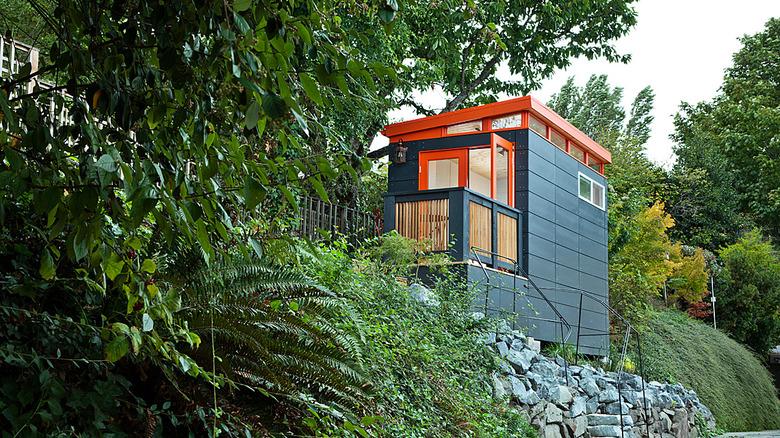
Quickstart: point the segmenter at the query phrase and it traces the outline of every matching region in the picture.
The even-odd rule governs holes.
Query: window
[[[529,128],[541,136],[546,138],[546,125],[541,121],[535,117],[529,114]]]
[[[455,187],[458,187],[459,165],[459,158],[450,158],[448,159],[444,159],[432,160],[428,162],[428,188],[431,189]]]
[[[469,149],[469,168],[468,187],[473,190],[486,196],[491,196],[491,167],[490,148],[482,148],[478,149]]]
[[[588,162],[588,166],[598,172],[601,172],[601,162],[590,155],[589,154]]]
[[[521,126],[521,114],[517,113],[499,118],[493,119],[491,123],[491,127],[493,130],[502,129]]]
[[[585,152],[581,149],[578,147],[571,144],[570,149],[570,154],[579,161],[584,163],[585,161]]]
[[[419,175],[418,186],[419,190],[438,189],[444,188],[461,187],[465,186],[467,178],[467,174],[465,166],[468,159],[467,151],[460,149],[453,149],[449,150],[425,151],[419,153]]]
[[[467,147],[452,149],[420,151],[419,156],[418,190],[445,189],[459,187],[467,187],[473,191],[511,206],[514,204],[514,181],[513,144],[496,134],[491,134],[491,142],[490,146]]]
[[[560,149],[565,151],[566,149],[566,138],[562,135],[556,131],[551,129],[550,132],[550,141],[556,146]]]
[[[581,173],[579,173],[579,179],[578,183],[579,187],[579,197],[584,200],[603,210],[605,209],[605,189],[603,185],[598,183]]]
[[[447,134],[455,134],[473,132],[477,132],[482,130],[482,120],[476,120],[472,121],[449,126],[447,128]]]

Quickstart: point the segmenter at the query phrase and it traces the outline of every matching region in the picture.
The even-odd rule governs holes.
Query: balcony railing
[[[482,262],[494,268],[512,269],[511,263],[506,260],[517,260],[522,253],[521,212],[507,205],[466,188],[450,188],[402,193],[389,193],[385,198],[385,232],[394,229],[402,236],[426,243],[430,251],[448,251],[455,260],[462,261],[479,257]],[[485,253],[473,253],[470,248],[481,248]]]

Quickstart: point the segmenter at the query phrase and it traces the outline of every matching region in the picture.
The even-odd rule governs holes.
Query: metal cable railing
[[[487,316],[490,292],[496,290],[501,290],[513,293],[516,298],[518,289],[516,284],[518,275],[522,275],[530,287],[532,287],[555,314],[557,320],[523,315],[526,319],[560,323],[561,337],[561,346],[565,345],[571,336],[572,326],[560,312],[552,301],[548,299],[543,290],[554,291],[579,295],[577,330],[574,358],[575,364],[578,364],[580,343],[581,337],[594,336],[613,336],[608,326],[605,331],[592,331],[588,333],[582,333],[582,323],[583,299],[587,298],[602,306],[611,316],[623,326],[623,333],[620,345],[620,354],[617,372],[618,410],[621,425],[621,437],[625,437],[625,424],[624,417],[623,404],[624,367],[632,332],[635,338],[640,371],[643,408],[645,415],[645,425],[647,436],[650,436],[650,420],[645,383],[645,374],[641,348],[641,338],[639,332],[634,329],[631,324],[601,297],[591,292],[576,288],[541,288],[536,285],[527,273],[516,260],[476,247],[471,247],[473,259],[477,262],[484,274],[486,282],[485,312]],[[509,262],[513,267],[513,285],[512,289],[493,284],[489,274],[480,254],[503,259]],[[569,378],[568,361],[563,357],[567,385],[569,385]],[[513,312],[516,316],[516,304],[513,298]],[[522,294],[530,306],[534,305]],[[568,330],[564,337],[564,326]]]

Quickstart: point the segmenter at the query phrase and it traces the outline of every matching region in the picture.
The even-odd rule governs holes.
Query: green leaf
[[[110,362],[115,362],[125,356],[129,351],[129,343],[127,337],[124,335],[119,335],[106,345],[105,351],[105,355],[106,359]]]
[[[233,4],[233,7],[234,11],[238,12],[242,12],[246,10],[251,6],[252,2],[251,0],[235,0]]]
[[[323,101],[318,86],[314,80],[308,73],[302,73],[298,76],[300,77],[301,84],[305,92],[309,98],[319,105],[323,105]]]
[[[143,272],[152,273],[156,272],[156,263],[151,259],[146,259],[142,262],[141,269]]]
[[[329,198],[327,193],[324,188],[319,178],[315,177],[309,180],[312,186],[317,194],[322,200],[327,202]]]
[[[152,330],[154,327],[154,322],[147,312],[142,315],[142,329],[144,332],[148,332]]]
[[[246,111],[245,125],[250,130],[256,128],[259,117],[259,106],[257,101],[255,99],[249,106]]]
[[[253,238],[249,238],[249,242],[256,255],[260,258],[264,257],[263,256],[263,249],[261,245],[257,240]]]
[[[191,366],[189,361],[186,357],[182,355],[183,356],[179,356],[179,363],[181,368],[184,373],[188,372]]]
[[[288,203],[296,210],[298,209],[298,205],[296,200],[294,196],[290,190],[286,187],[282,186],[278,186],[279,190],[282,191],[283,194]]]
[[[250,176],[247,176],[244,188],[244,195],[245,205],[248,210],[254,210],[257,205],[265,199],[266,195],[266,189],[256,179]]]
[[[104,271],[109,280],[113,281],[122,271],[125,264],[125,261],[120,258],[119,256],[112,252],[106,261],[104,267]]]
[[[55,276],[56,270],[56,266],[53,259],[51,254],[48,248],[44,248],[42,252],[40,265],[39,272],[42,278],[47,280],[51,280]]]

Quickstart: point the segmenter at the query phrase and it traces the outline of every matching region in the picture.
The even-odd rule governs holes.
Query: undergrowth
[[[696,391],[701,401],[713,411],[719,427],[731,431],[740,431],[776,429],[780,426],[780,404],[771,376],[758,359],[749,350],[723,333],[676,311],[662,311],[654,314],[650,320],[642,342],[646,371],[649,379],[679,383]]]
[[[496,358],[485,349],[479,337],[490,329],[491,320],[474,318],[469,308],[472,291],[456,277],[444,271],[433,292],[440,303],[436,306],[425,306],[412,297],[407,286],[397,276],[407,269],[371,251],[372,256],[351,256],[339,249],[321,247],[313,250],[302,264],[325,286],[348,299],[353,313],[351,318],[344,318],[342,329],[360,339],[365,374],[372,387],[366,389],[371,396],[371,405],[365,408],[381,417],[379,429],[384,436],[424,437],[439,436],[503,436],[528,437],[536,435],[520,412],[492,398],[491,373],[497,369]]]

